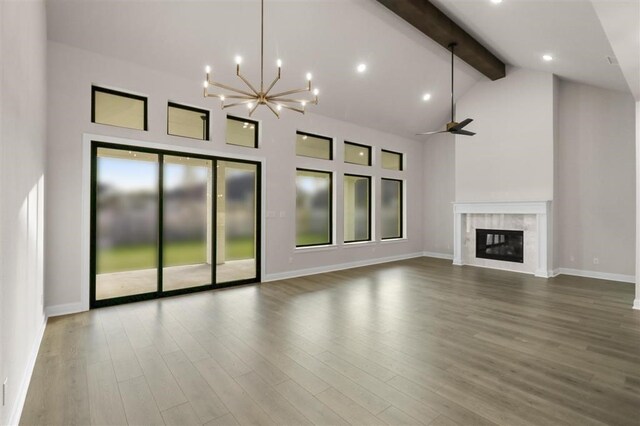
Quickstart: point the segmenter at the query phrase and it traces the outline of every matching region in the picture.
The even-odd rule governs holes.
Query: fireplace
[[[524,261],[523,249],[524,245],[524,232],[515,230],[480,229],[476,229],[476,257],[481,258],[499,260],[512,262],[523,263]]]
[[[503,202],[456,202],[453,209],[454,217],[454,265],[468,265],[527,273],[546,278],[552,276],[552,246],[553,236],[551,201],[507,201]],[[507,261],[488,256],[478,257],[476,241],[480,241],[482,247],[482,237],[478,235],[477,230],[515,230],[521,232],[521,240],[522,248],[517,257],[521,258],[517,261]],[[490,250],[494,253],[486,253],[486,245],[487,239],[485,235],[483,250],[485,254],[494,255],[496,250]],[[508,236],[504,234],[504,243],[507,243]],[[498,243],[502,245],[502,237],[498,237]],[[492,243],[496,240],[492,237]]]

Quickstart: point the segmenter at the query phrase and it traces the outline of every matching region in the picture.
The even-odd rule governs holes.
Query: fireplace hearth
[[[476,257],[480,258],[522,263],[524,262],[524,231],[489,229],[476,229]]]

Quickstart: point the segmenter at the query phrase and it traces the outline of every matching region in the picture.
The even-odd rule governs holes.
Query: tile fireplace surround
[[[552,276],[552,224],[551,201],[537,201],[533,202],[453,202],[454,226],[454,255],[453,264],[458,265],[469,265],[503,269],[533,274],[539,277],[548,278]],[[517,230],[523,230],[525,238],[524,245],[524,263],[517,263],[486,259],[475,259],[475,228],[483,228]]]

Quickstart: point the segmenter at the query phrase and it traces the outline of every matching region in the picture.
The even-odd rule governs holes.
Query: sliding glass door
[[[101,148],[97,150],[96,166],[97,178],[94,185],[95,203],[95,237],[93,242],[95,247],[95,300],[102,300],[143,294],[157,291],[158,269],[158,234],[159,178],[158,155],[134,151]]]
[[[143,149],[94,142],[92,153],[91,241],[91,306],[96,307],[245,283],[260,281],[260,167],[258,163],[165,151]]]
[[[217,262],[217,283],[252,280],[256,275],[256,245],[257,217],[256,213],[257,195],[257,166],[253,164],[227,161],[218,161],[217,168]]]
[[[213,238],[212,223],[212,205],[211,190],[213,161],[182,156],[174,156],[164,155],[163,160],[163,261],[162,288],[167,291],[204,286],[213,282],[211,255]]]

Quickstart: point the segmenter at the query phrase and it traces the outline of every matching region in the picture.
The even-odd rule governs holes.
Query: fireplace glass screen
[[[524,235],[523,231],[504,230],[476,229],[476,257],[490,259],[508,261],[512,262],[523,263],[523,243]]]

